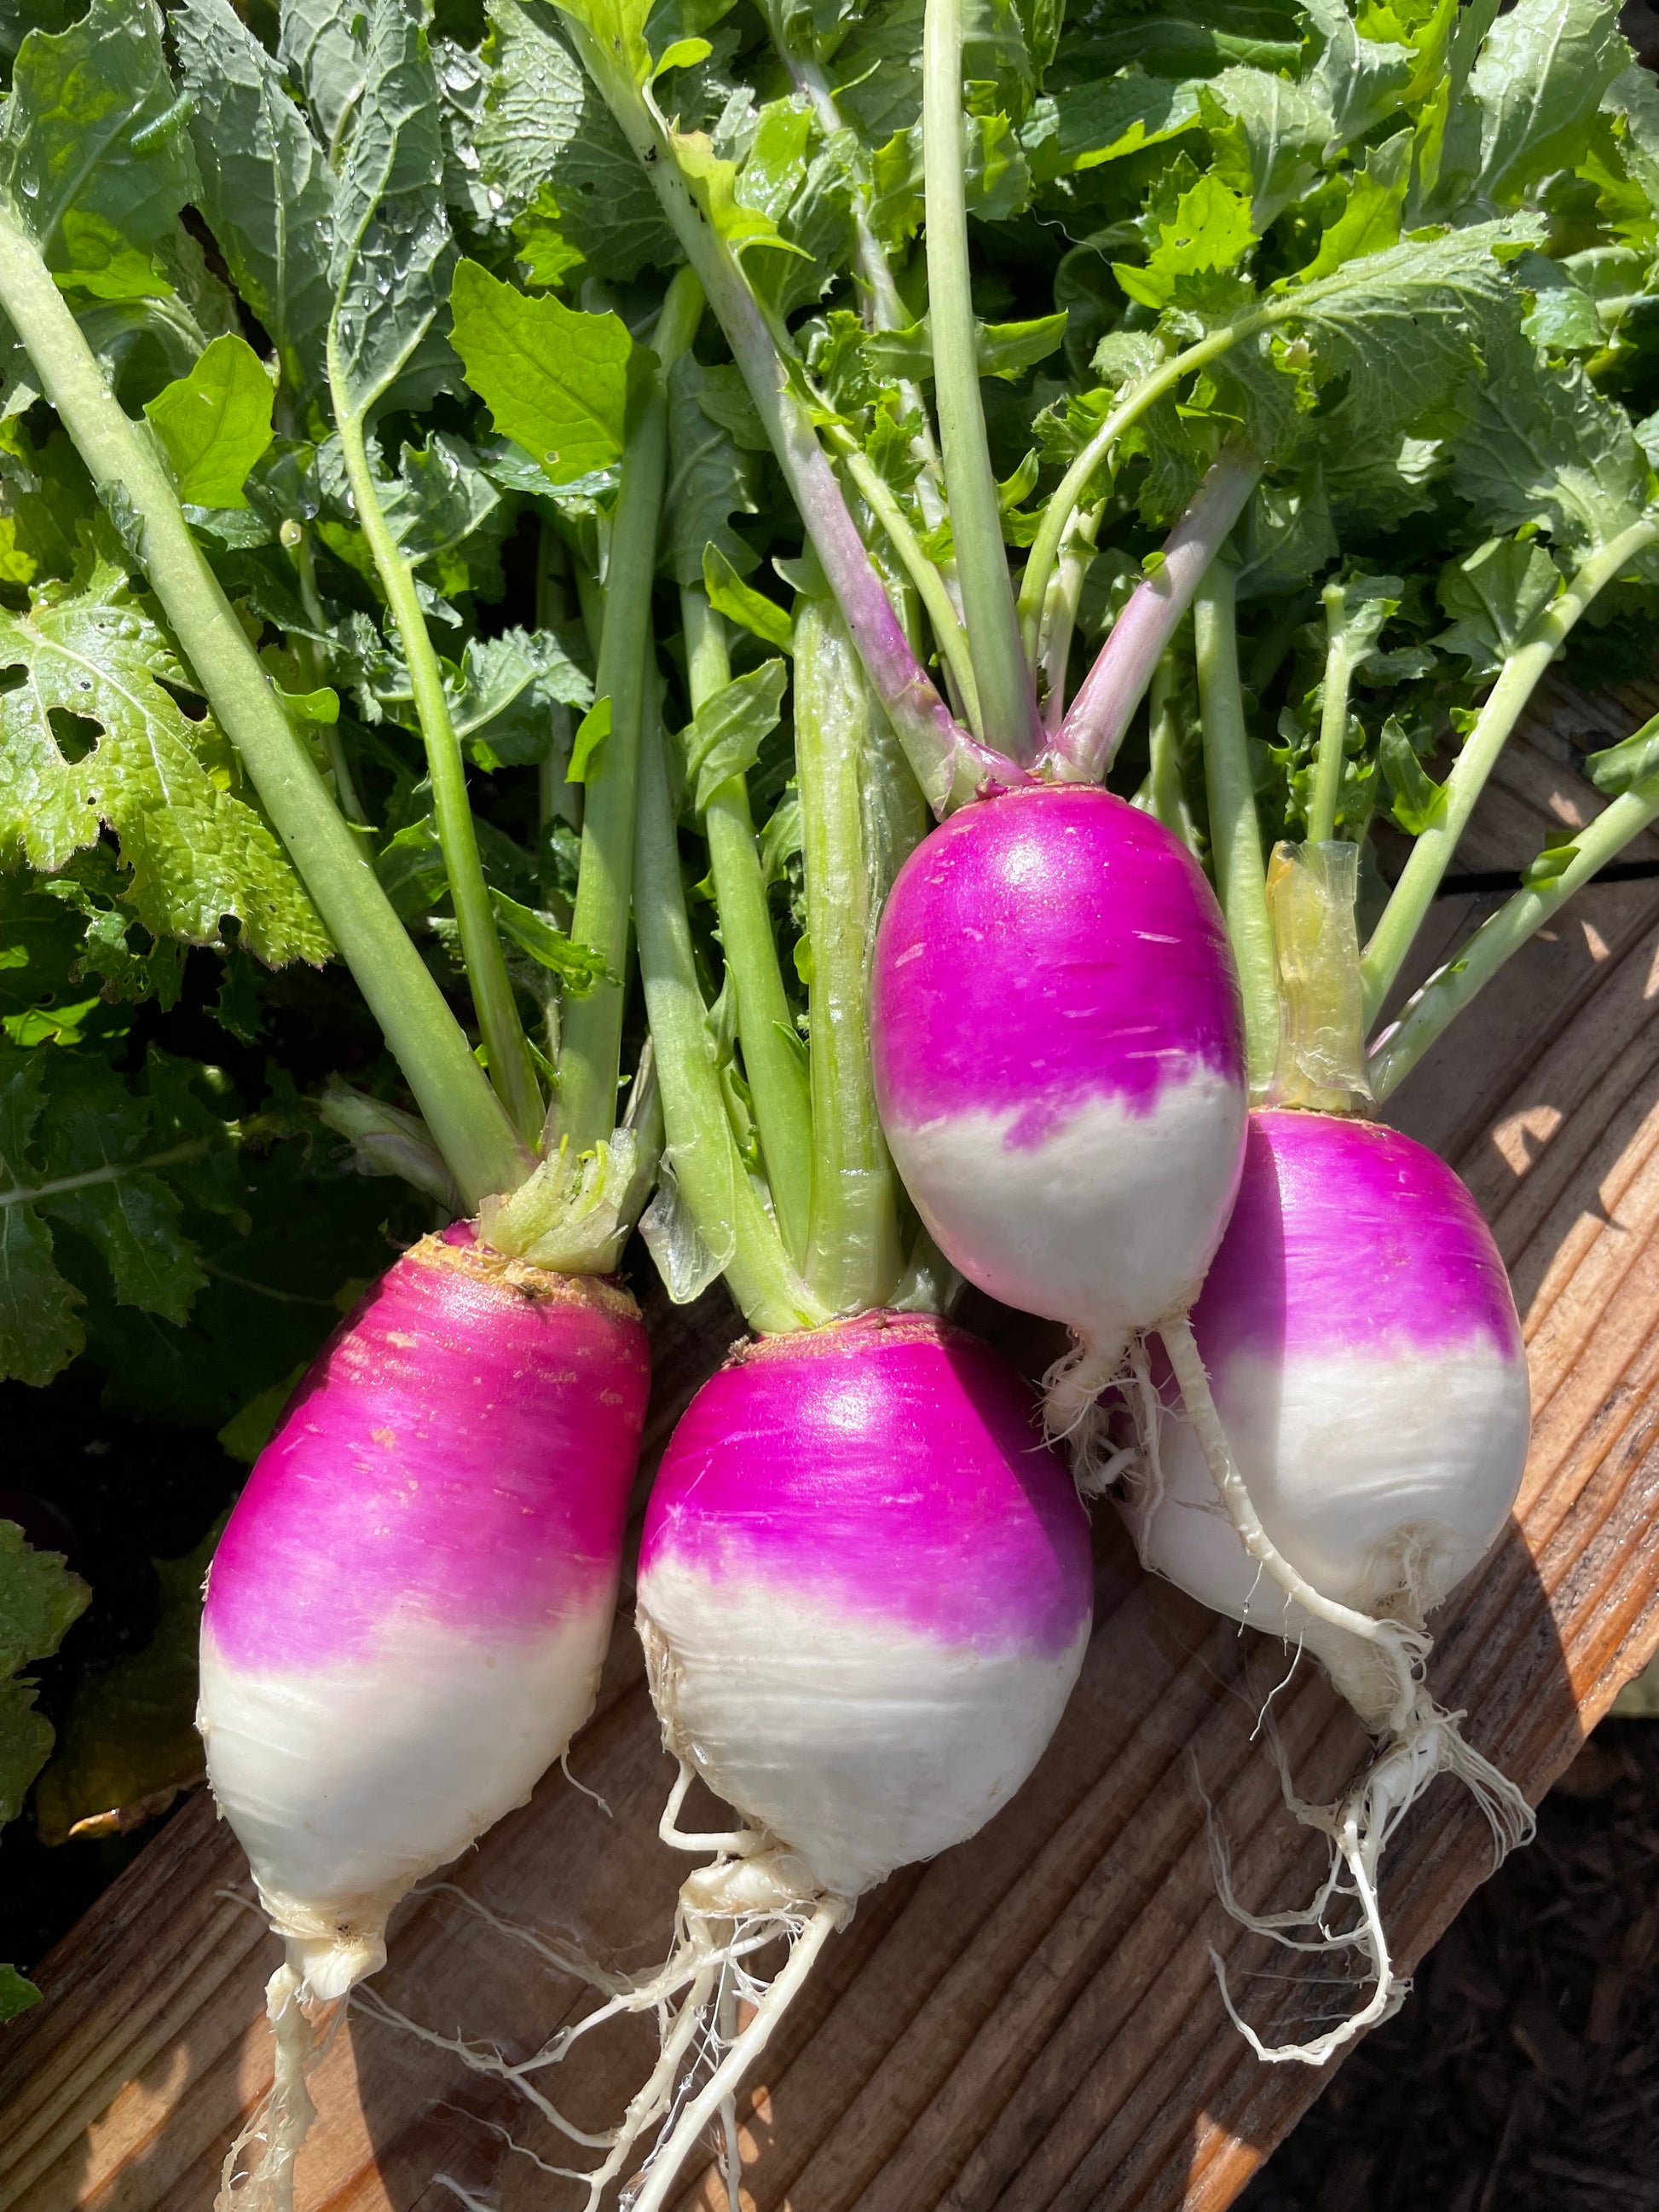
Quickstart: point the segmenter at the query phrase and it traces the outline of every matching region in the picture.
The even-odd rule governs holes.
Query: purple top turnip
[[[970,1280],[1007,1304],[1070,1324],[1087,1357],[1075,1391],[1083,1403],[1110,1377],[1132,1334],[1192,1302],[1225,1225],[1239,1176],[1247,1106],[1242,1019],[1221,915],[1197,862],[1158,823],[1101,789],[1063,785],[1013,792],[960,811],[917,848],[898,877],[881,921],[871,990],[873,1064],[884,1127],[906,1186],[941,1249]]]

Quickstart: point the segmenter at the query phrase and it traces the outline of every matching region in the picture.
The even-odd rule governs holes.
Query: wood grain
[[[1049,1753],[1018,1800],[977,1839],[866,1899],[781,2036],[742,2114],[746,2206],[766,2212],[1219,2212],[1321,2088],[1323,2075],[1257,2063],[1224,2017],[1208,1954],[1216,1948],[1249,2016],[1275,2030],[1313,2021],[1349,1994],[1269,1959],[1215,1905],[1200,1786],[1228,1832],[1240,1894],[1256,1905],[1290,1902],[1314,1887],[1318,1854],[1286,1815],[1254,1723],[1267,1692],[1300,1784],[1332,1795],[1362,1756],[1358,1729],[1318,1678],[1285,1675],[1284,1656],[1142,1576],[1110,1515],[1099,1522],[1097,1622],[1080,1684]],[[1596,886],[1528,949],[1404,1088],[1395,1119],[1455,1161],[1492,1218],[1527,1319],[1535,1438],[1517,1521],[1438,1620],[1433,1685],[1484,1750],[1539,1798],[1659,1636],[1659,881]],[[15,2212],[208,2212],[224,2148],[270,2077],[260,1991],[276,1951],[250,1908],[241,1855],[200,1798],[172,1821],[41,1969],[47,2000],[0,2043],[0,2203]],[[321,2118],[302,2162],[301,2212],[438,2212],[465,2199],[511,2212],[556,2212],[580,2196],[536,2163],[572,2164],[571,2146],[512,2088],[400,2029],[358,2014],[315,2077]],[[574,1748],[572,1784],[556,1775],[456,1870],[465,1894],[627,1965],[660,1954],[683,1863],[653,1838],[667,1778],[632,1638],[617,1635],[598,1714]],[[411,1899],[396,1922],[392,1965],[375,1986],[410,2020],[523,2057],[583,2008],[576,1989],[441,1892]],[[1470,873],[1513,868],[1595,804],[1573,763],[1652,710],[1638,695],[1609,705],[1559,693],[1507,754],[1459,860]],[[1485,1826],[1450,1784],[1439,1784],[1391,1850],[1384,1902],[1403,1957],[1420,1958],[1488,1869]],[[656,1442],[738,1325],[720,1292],[686,1314],[657,1310]],[[596,2036],[542,2086],[582,2125],[614,2117],[647,2048],[630,2030]],[[1440,958],[1492,908],[1495,894],[1443,899],[1419,960]],[[981,1310],[975,1321],[1031,1363],[1046,1349],[1034,1325]],[[681,2212],[726,2206],[711,2172],[687,2189]]]

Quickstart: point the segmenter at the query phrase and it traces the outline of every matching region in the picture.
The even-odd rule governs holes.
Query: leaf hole
[[[61,708],[52,708],[49,717],[54,742],[65,762],[74,764],[82,761],[94,749],[102,732],[97,722]]]

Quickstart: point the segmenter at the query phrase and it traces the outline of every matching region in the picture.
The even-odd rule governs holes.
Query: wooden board
[[[1285,1672],[1283,1656],[1141,1575],[1109,1512],[1100,1516],[1097,1623],[1080,1685],[1048,1755],[1019,1799],[978,1839],[867,1899],[770,2052],[743,2115],[746,2203],[756,2212],[1218,2212],[1322,2087],[1322,2075],[1257,2063],[1223,2015],[1208,1953],[1223,1954],[1246,2009],[1264,2027],[1311,2021],[1348,1993],[1264,1957],[1216,1906],[1200,1785],[1232,1839],[1238,1891],[1256,1906],[1298,1901],[1313,1886],[1318,1855],[1285,1814],[1255,1718]],[[1535,1402],[1535,1439],[1519,1518],[1439,1621],[1433,1687],[1535,1800],[1659,1641],[1659,881],[1598,886],[1526,951],[1401,1093],[1397,1119],[1455,1160],[1493,1220],[1526,1318]],[[270,2075],[260,1993],[276,1948],[250,1908],[241,1855],[201,1799],[174,1819],[43,1967],[46,2002],[0,2042],[0,2201],[13,2212],[208,2212],[223,2149]],[[463,2203],[548,2212],[581,2200],[522,2152],[567,2165],[571,2147],[508,2086],[376,2019],[357,2014],[314,2080],[321,2116],[302,2162],[301,2212],[406,2212]],[[653,1840],[668,1774],[627,1628],[617,1633],[598,1715],[574,1747],[573,1777],[610,1809],[556,1775],[455,1875],[467,1895],[633,1966],[660,1953],[683,1863]],[[581,2007],[573,1987],[441,1892],[412,1899],[394,1925],[393,1963],[375,1986],[410,2019],[523,2057]],[[1637,699],[1606,711],[1557,695],[1548,720],[1513,744],[1459,863],[1471,872],[1515,866],[1592,800],[1572,774],[1574,748],[1606,742],[1651,708]],[[1443,1781],[1390,1851],[1384,1904],[1405,1960],[1420,1957],[1487,1870],[1485,1825]],[[1304,1671],[1277,1691],[1273,1710],[1304,1790],[1333,1795],[1362,1754],[1358,1731],[1319,1679]],[[657,1440],[737,1324],[718,1293],[690,1314],[657,1313]],[[615,2115],[646,2054],[630,2029],[593,2038],[544,2087],[588,2126]],[[1476,894],[1441,902],[1431,954],[1456,941],[1493,902]],[[1044,1352],[1032,1325],[980,1314],[1018,1357]],[[726,2205],[711,2172],[689,2185],[681,2210]]]

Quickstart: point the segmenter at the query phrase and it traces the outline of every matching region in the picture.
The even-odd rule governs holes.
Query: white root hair
[[[307,2078],[327,2055],[345,2013],[344,1999],[321,2001],[313,1998],[294,1945],[288,1945],[288,1954],[266,1984],[266,2010],[275,2045],[272,2086],[236,2136],[223,2160],[216,2212],[293,2212],[295,2160],[316,2115]],[[252,2145],[259,2146],[251,2165],[239,2172],[243,2154]]]
[[[1169,1414],[1153,1382],[1144,1335],[1109,1353],[1097,1349],[1076,1331],[1071,1350],[1051,1365],[1042,1378],[1044,1431],[1049,1443],[1066,1447],[1079,1498],[1092,1504],[1119,1483],[1145,1498],[1147,1516],[1162,1503],[1164,1490],[1160,1456],[1158,1414]],[[1102,1399],[1115,1400],[1129,1409],[1137,1431],[1130,1442],[1121,1442],[1114,1431],[1112,1413]]]
[[[1327,2030],[1302,2042],[1269,2045],[1237,2012],[1220,1954],[1211,1954],[1227,2014],[1261,2061],[1318,2065],[1399,2008],[1410,1984],[1395,1973],[1379,1899],[1379,1863],[1391,1836],[1438,1775],[1451,1774],[1471,1792],[1490,1829],[1494,1867],[1534,1833],[1534,1814],[1518,1787],[1466,1741],[1459,1724],[1464,1716],[1439,1709],[1424,1686],[1431,1639],[1418,1620],[1375,1616],[1326,1597],[1282,1554],[1266,1531],[1231,1450],[1186,1311],[1157,1324],[1180,1394],[1181,1409],[1200,1442],[1221,1504],[1258,1572],[1285,1595],[1287,1632],[1293,1607],[1304,1617],[1297,1647],[1311,1649],[1378,1743],[1373,1761],[1341,1799],[1327,1806],[1308,1802],[1294,1792],[1279,1737],[1265,1707],[1261,1715],[1287,1808],[1299,1822],[1329,1838],[1330,1870],[1306,1907],[1263,1915],[1246,1909],[1235,1892],[1226,1837],[1209,1797],[1203,1796],[1214,1878],[1222,1905],[1239,1924],[1297,1953],[1355,1953],[1364,1960],[1370,1991],[1363,2002]],[[1069,1442],[1080,1494],[1090,1498],[1121,1480],[1138,1491],[1142,1539],[1164,1496],[1158,1439],[1163,1420],[1176,1416],[1152,1384],[1143,1336],[1114,1356],[1111,1371],[1082,1341],[1044,1377],[1049,1434]],[[1079,1402],[1091,1388],[1112,1394],[1135,1422],[1136,1440],[1107,1452],[1110,1420],[1096,1399]],[[1420,1578],[1413,1540],[1407,1536],[1400,1559],[1404,1603],[1415,1607]]]
[[[468,2069],[508,2084],[538,2115],[575,2148],[599,2154],[596,2162],[582,2167],[551,2166],[489,2120],[481,2123],[549,2172],[586,2186],[585,2212],[596,2212],[605,2189],[627,2168],[642,2141],[655,2140],[621,2199],[631,2212],[659,2212],[698,2142],[716,2126],[729,2206],[737,2212],[740,2186],[736,2093],[809,1973],[823,1942],[851,1918],[852,1902],[806,1881],[798,1862],[766,1832],[746,1827],[707,1836],[683,1832],[677,1822],[695,1774],[684,1761],[659,1827],[661,1838],[675,1849],[715,1851],[714,1862],[690,1875],[682,1888],[671,1956],[653,1972],[630,1975],[599,1967],[572,1942],[515,1922],[451,1883],[432,1884],[428,1893],[452,1896],[508,1939],[524,1944],[556,1971],[586,1984],[600,2002],[526,2057],[512,2060],[499,2047],[411,2020],[372,1988],[357,1988],[352,2000],[369,2018],[457,2057]],[[562,2111],[534,2078],[562,2063],[580,2039],[610,2020],[653,2014],[659,2034],[657,2062],[616,2125],[596,2131],[581,2128]],[[747,1961],[781,1941],[791,1947],[785,1965],[769,1982],[755,1975]],[[435,2177],[472,2212],[487,2212],[452,2178]]]

